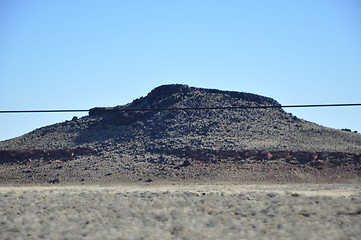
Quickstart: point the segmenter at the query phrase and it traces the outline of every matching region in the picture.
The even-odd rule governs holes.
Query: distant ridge
[[[37,129],[20,137],[0,142],[0,149],[57,149],[81,147],[98,149],[102,153],[104,144],[117,149],[122,148],[128,149],[126,145],[139,139],[146,140],[152,142],[141,148],[147,149],[151,146],[159,144],[163,145],[163,141],[172,148],[171,142],[180,147],[192,147],[196,143],[198,148],[220,149],[295,150],[361,152],[361,135],[324,127],[298,118],[280,108],[272,109],[241,109],[236,111],[218,110],[166,112],[126,112],[98,111],[104,109],[143,109],[228,106],[280,106],[278,102],[271,98],[249,93],[190,87],[186,85],[174,84],[160,86],[151,91],[147,96],[138,98],[129,104],[103,108],[92,108],[89,112],[89,116]],[[136,144],[144,144],[140,141]]]
[[[214,109],[200,111],[101,111],[105,109],[207,108],[215,106],[234,107],[234,106],[282,106],[275,99],[245,92],[223,91],[221,90],[191,87],[179,84],[159,86],[146,95],[130,103],[113,107],[97,107],[89,111],[89,116],[40,128],[20,137],[0,142],[0,159],[2,155],[6,163],[16,162],[16,155],[20,162],[30,160],[31,164],[60,160],[62,162],[69,162],[68,172],[59,173],[59,168],[54,173],[45,173],[50,165],[39,165],[38,176],[43,170],[45,175],[65,174],[67,181],[78,179],[78,176],[84,176],[84,179],[94,179],[96,175],[98,179],[135,179],[135,176],[157,175],[159,178],[171,179],[174,173],[174,167],[180,171],[181,169],[197,169],[199,176],[214,176],[214,173],[196,168],[196,163],[219,164],[226,160],[231,162],[229,164],[247,164],[253,161],[286,161],[288,167],[291,162],[305,163],[320,167],[326,160],[327,166],[338,166],[341,160],[348,166],[359,164],[361,151],[361,134],[328,128],[300,119],[284,111],[282,108],[269,108],[269,109],[214,110]],[[20,171],[16,172],[22,180],[26,175]],[[221,168],[228,168],[234,165],[223,165]],[[105,178],[102,174],[112,173]],[[336,164],[327,165],[331,160]],[[182,172],[183,177],[190,173]],[[39,176],[37,179],[47,179]],[[115,174],[114,171],[122,175]]]

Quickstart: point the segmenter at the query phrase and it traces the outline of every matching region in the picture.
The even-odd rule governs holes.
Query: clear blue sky
[[[200,87],[249,92],[271,97],[283,104],[361,103],[361,0],[304,0],[300,1],[280,0],[222,0],[127,1],[91,0],[0,0],[0,110],[55,109],[87,109],[97,106],[112,106],[124,104],[144,95],[161,84],[179,83]],[[86,113],[36,114],[0,114],[0,140],[18,136],[40,127],[71,119],[75,114],[79,117]],[[285,109],[299,117],[328,127],[347,128],[361,132],[361,107],[309,109]]]

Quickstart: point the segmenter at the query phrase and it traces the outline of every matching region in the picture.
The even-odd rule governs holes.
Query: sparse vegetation
[[[358,239],[361,233],[360,223],[361,219],[360,209],[361,199],[358,185],[333,185],[331,190],[329,185],[305,185],[279,185],[249,186],[215,185],[148,186],[86,187],[70,187],[4,188],[0,188],[0,206],[1,218],[0,239],[6,239],[323,239]]]
[[[344,129],[340,129],[347,132],[353,132],[349,129],[345,128]]]

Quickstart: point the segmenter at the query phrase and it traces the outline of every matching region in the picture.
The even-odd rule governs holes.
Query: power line
[[[73,109],[61,110],[57,110],[51,109],[53,110],[8,110],[0,111],[0,115],[2,113],[58,113],[75,112],[88,112],[89,110],[80,109],[78,110]]]
[[[98,112],[127,112],[144,111],[142,112],[149,111],[177,111],[200,110],[226,110],[249,109],[256,109],[279,108],[308,108],[331,107],[344,107],[357,106],[361,106],[361,103],[350,103],[348,104],[324,104],[302,105],[269,105],[251,106],[247,105],[243,106],[223,107],[219,106],[217,107],[187,107],[181,108],[183,107],[177,108],[155,108],[149,109],[145,108],[141,109],[116,109],[112,108],[108,109],[104,108],[82,109],[67,109],[61,110],[57,109],[39,110],[0,110],[0,114],[23,113],[55,113],[78,112],[87,112],[91,111]]]

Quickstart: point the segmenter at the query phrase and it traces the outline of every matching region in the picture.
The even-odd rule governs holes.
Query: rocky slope
[[[47,179],[62,178],[72,181],[105,179],[120,180],[137,180],[156,176],[160,179],[176,179],[180,177],[209,178],[218,174],[209,164],[218,164],[218,169],[229,170],[234,162],[248,164],[254,161],[264,161],[268,163],[282,160],[287,169],[291,169],[292,162],[306,163],[310,166],[327,169],[319,165],[331,166],[330,160],[346,166],[352,172],[351,177],[359,178],[360,170],[361,134],[328,128],[300,119],[279,108],[258,109],[214,110],[133,111],[135,109],[162,109],[222,107],[280,105],[276,100],[254,94],[189,87],[185,85],[164,85],[153,90],[147,95],[128,104],[111,108],[94,108],[89,111],[89,116],[37,129],[20,137],[0,142],[0,163],[28,162],[19,170],[13,170],[17,177],[3,169],[11,166],[0,166],[0,176],[3,180],[12,179],[16,182],[26,181],[31,182],[43,182]],[[196,170],[199,155],[208,165],[202,170]],[[240,168],[236,167],[234,171],[236,181]],[[52,166],[57,159],[60,166]],[[228,163],[219,164],[227,159]],[[202,153],[195,156],[194,152]],[[223,156],[228,151],[228,157]],[[46,161],[50,164],[40,164]],[[31,166],[32,170],[26,170]],[[225,174],[220,171],[219,175]]]

